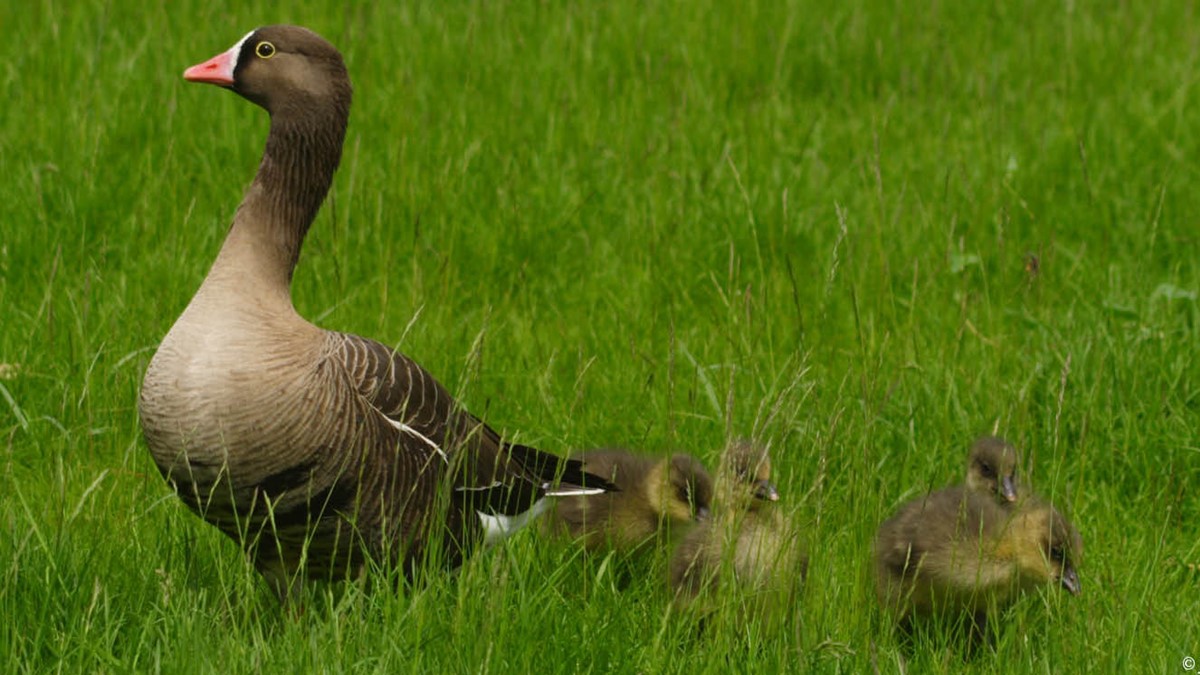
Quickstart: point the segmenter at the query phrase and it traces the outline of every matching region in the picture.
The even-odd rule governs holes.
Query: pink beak
[[[186,69],[183,74],[184,79],[192,82],[209,83],[224,86],[232,86],[234,82],[234,69],[238,55],[234,52],[233,48],[204,62]]]

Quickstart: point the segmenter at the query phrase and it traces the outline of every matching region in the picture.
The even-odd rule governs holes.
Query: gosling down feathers
[[[879,528],[875,545],[876,591],[881,604],[893,611],[901,621],[914,616],[965,614],[974,620],[974,626],[983,627],[988,608],[1003,609],[1024,591],[1046,583],[1060,586],[1076,596],[1081,589],[1074,563],[1082,551],[1082,541],[1076,529],[1049,503],[1032,497],[1011,509],[999,505],[991,495],[954,486],[908,502]]]
[[[708,518],[713,489],[711,477],[700,461],[691,455],[680,453],[667,458],[639,456],[621,449],[604,449],[585,452],[577,456],[587,473],[604,478],[616,486],[619,491],[588,496],[566,497],[556,501],[553,513],[545,522],[547,529],[579,540],[590,550],[608,549],[628,553],[640,548],[657,537],[680,532],[691,524]]]
[[[807,558],[791,530],[788,520],[775,503],[780,497],[771,479],[771,461],[766,447],[739,439],[726,451],[717,480],[714,518],[698,526],[686,535],[674,552],[669,567],[670,584],[678,600],[687,603],[706,590],[720,585],[721,571],[732,572],[734,583],[740,588],[757,592],[784,589],[794,591],[806,574]],[[790,603],[793,599],[790,591],[784,601]]]
[[[991,495],[1002,504],[1008,505],[1016,502],[1021,495],[1021,488],[1017,475],[1019,456],[1015,447],[1002,438],[994,436],[984,436],[973,442],[969,454],[966,483],[967,489],[984,494]]]
[[[227,88],[269,111],[270,127],[261,164],[236,213],[221,250],[198,291],[162,341],[145,374],[138,406],[145,439],[159,470],[189,508],[243,546],[258,569],[284,598],[301,578],[338,578],[359,568],[366,557],[401,566],[410,577],[415,565],[430,561],[453,568],[480,542],[498,539],[544,508],[547,496],[599,493],[610,485],[584,473],[579,463],[502,440],[497,432],[461,408],[428,372],[390,347],[363,337],[320,329],[296,314],[289,287],[305,236],[325,197],[339,163],[351,100],[351,86],[340,52],[315,33],[296,26],[267,26],[251,32],[224,53],[186,70],[183,78]]]

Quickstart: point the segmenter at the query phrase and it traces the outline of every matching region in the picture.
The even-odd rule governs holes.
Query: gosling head
[[[1020,487],[1017,476],[1018,455],[1015,447],[1002,438],[993,436],[986,436],[976,440],[972,445],[968,461],[966,485],[972,491],[994,495],[1002,503],[1013,503],[1017,501]]]
[[[762,503],[779,501],[779,494],[771,479],[771,461],[766,447],[744,439],[739,439],[730,446],[725,455],[725,473],[734,483],[735,501],[752,510],[758,508]]]
[[[691,455],[681,453],[673,455],[668,461],[667,474],[667,486],[663,496],[663,515],[676,522],[703,521],[709,517],[713,492],[712,480],[708,472],[700,461]]]
[[[1055,583],[1074,595],[1080,595],[1081,586],[1076,566],[1083,549],[1081,536],[1059,511],[1047,502],[1038,502],[1027,506],[1014,520],[1020,544],[1018,562],[1023,577],[1032,583]]]

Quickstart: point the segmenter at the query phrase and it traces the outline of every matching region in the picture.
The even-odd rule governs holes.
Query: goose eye
[[[980,470],[983,477],[991,479],[995,477],[995,472],[989,464],[984,463],[980,465]]]
[[[276,50],[273,44],[266,41],[262,41],[257,44],[255,48],[255,52],[257,56],[264,59],[268,59],[275,55]]]
[[[1060,564],[1064,562],[1066,557],[1064,549],[1059,546],[1053,546],[1049,552],[1049,557],[1054,561]]]

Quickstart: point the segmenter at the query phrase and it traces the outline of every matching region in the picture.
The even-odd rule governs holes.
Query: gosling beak
[[[1060,581],[1061,586],[1074,595],[1079,595],[1081,591],[1081,585],[1076,570],[1070,566],[1064,568]]]
[[[1017,492],[1014,478],[1011,476],[1004,476],[1001,481],[1001,488],[1003,496],[1007,502],[1015,502],[1017,499]]]
[[[779,500],[779,495],[775,486],[768,480],[756,481],[753,496],[757,499],[774,502]]]
[[[710,516],[710,509],[705,506],[701,506],[696,509],[696,512],[694,516],[694,520],[698,522],[702,522],[708,520]]]

